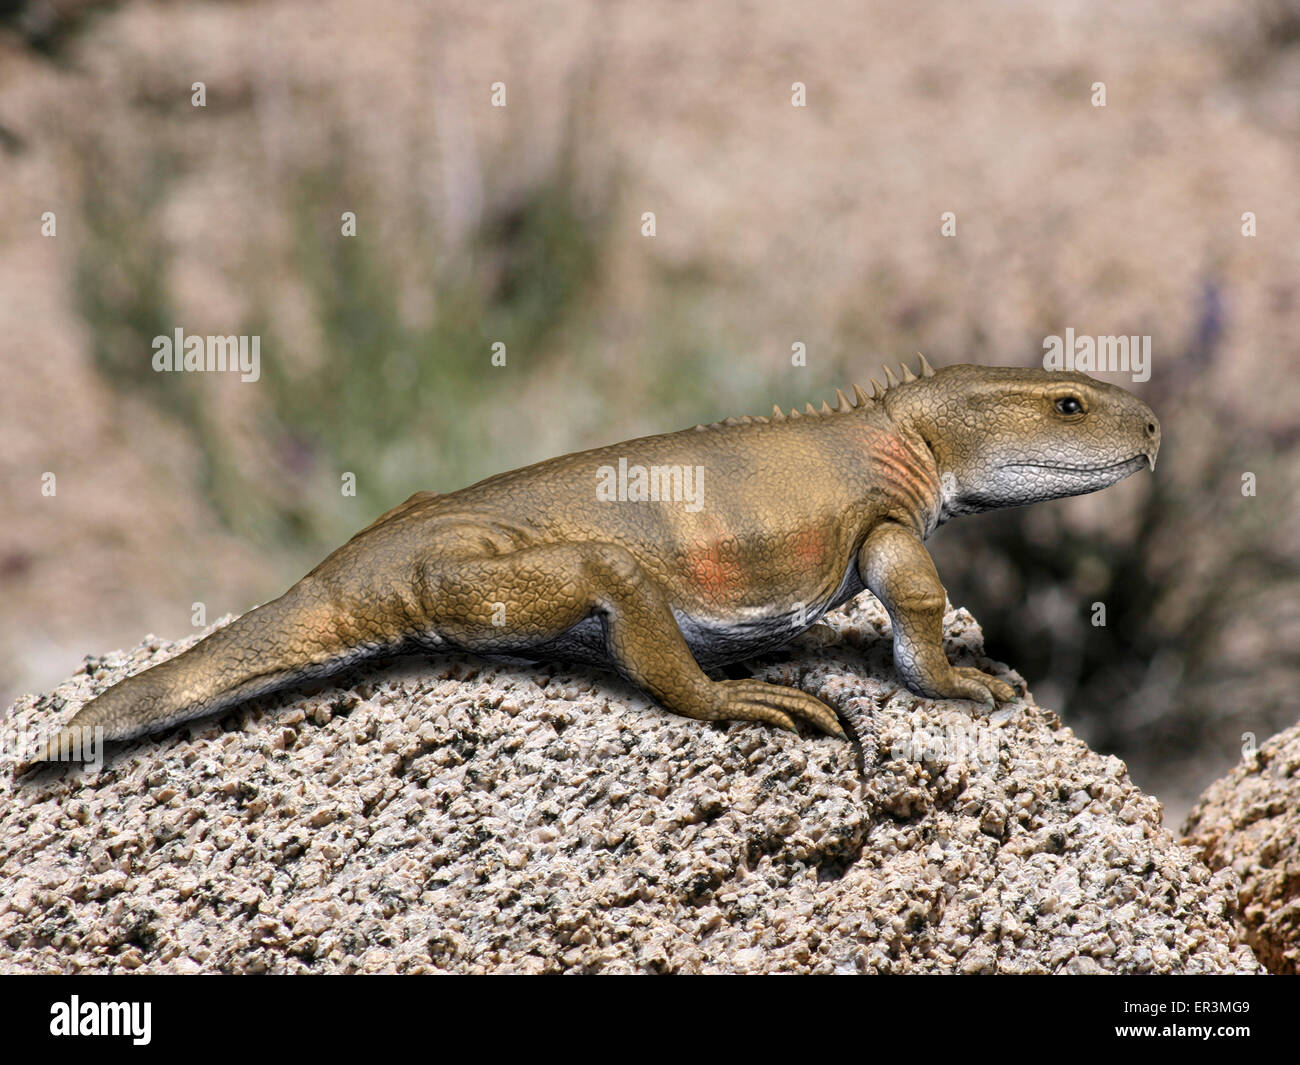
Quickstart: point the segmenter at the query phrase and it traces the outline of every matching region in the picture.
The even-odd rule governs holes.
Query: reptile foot
[[[716,716],[720,719],[756,720],[794,731],[793,717],[797,717],[836,737],[848,739],[834,712],[821,700],[801,690],[752,679],[719,681],[724,696]]]
[[[1013,688],[1001,680],[973,667],[954,667],[954,671],[973,682],[985,688],[997,702],[1005,702],[1016,698],[1017,694]]]
[[[986,711],[994,711],[997,702],[1010,700],[1016,697],[1015,691],[1003,682],[980,670],[972,667],[952,667],[950,675],[938,691],[924,693],[933,697],[952,699],[968,699],[982,705]]]

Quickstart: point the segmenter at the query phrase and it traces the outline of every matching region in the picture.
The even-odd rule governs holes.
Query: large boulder
[[[1186,843],[1198,849],[1211,869],[1231,869],[1239,879],[1239,920],[1257,958],[1271,973],[1300,975],[1300,724],[1268,740],[1224,777],[1212,784],[1189,814],[1184,830]]]
[[[313,693],[294,692],[118,747],[100,770],[60,770],[13,783],[11,749],[0,763],[0,963],[5,971],[420,971],[1150,973],[1258,972],[1233,923],[1237,884],[1231,871],[1214,874],[1162,828],[1159,803],[1136,788],[1121,761],[1096,754],[1028,696],[984,717],[968,703],[923,701],[900,687],[891,664],[887,617],[868,595],[795,652],[765,660],[755,672],[815,691],[841,708],[862,739],[862,756],[847,742],[742,723],[705,724],[668,714],[613,676],[560,668],[503,666],[465,658],[410,660],[345,673]],[[5,723],[10,732],[66,721],[93,693],[194,643],[193,639],[95,658],[49,695],[19,699]],[[946,620],[950,654],[1023,686],[1015,674],[980,659],[981,636],[969,614],[956,610]]]

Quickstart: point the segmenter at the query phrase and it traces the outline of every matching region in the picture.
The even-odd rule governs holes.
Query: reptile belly
[[[741,661],[779,648],[813,625],[828,611],[846,602],[864,590],[855,562],[850,562],[837,589],[829,597],[808,604],[801,610],[754,612],[748,616],[725,619],[697,616],[675,607],[674,612],[679,628],[695,658],[705,668]],[[612,664],[606,648],[605,623],[601,617],[591,616],[582,620],[560,636],[534,648],[508,656],[490,656],[504,660],[533,661],[560,659],[608,666]]]

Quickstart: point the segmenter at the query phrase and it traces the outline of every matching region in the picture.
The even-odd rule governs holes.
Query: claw
[[[1004,702],[1016,698],[1016,692],[1004,682],[978,669],[971,667],[955,667],[954,672],[960,677],[979,686],[982,692],[982,698],[971,697],[973,701],[982,702],[986,710],[993,711],[996,707],[997,702]]]
[[[752,679],[741,679],[721,682],[727,690],[717,717],[725,719],[755,720],[794,730],[791,714],[833,736],[848,739],[832,709],[819,699],[801,690]]]

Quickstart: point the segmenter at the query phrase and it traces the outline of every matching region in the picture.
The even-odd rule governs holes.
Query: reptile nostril
[[[1146,432],[1148,436],[1154,436],[1156,432],[1156,426],[1153,422],[1149,422],[1146,427]]]

